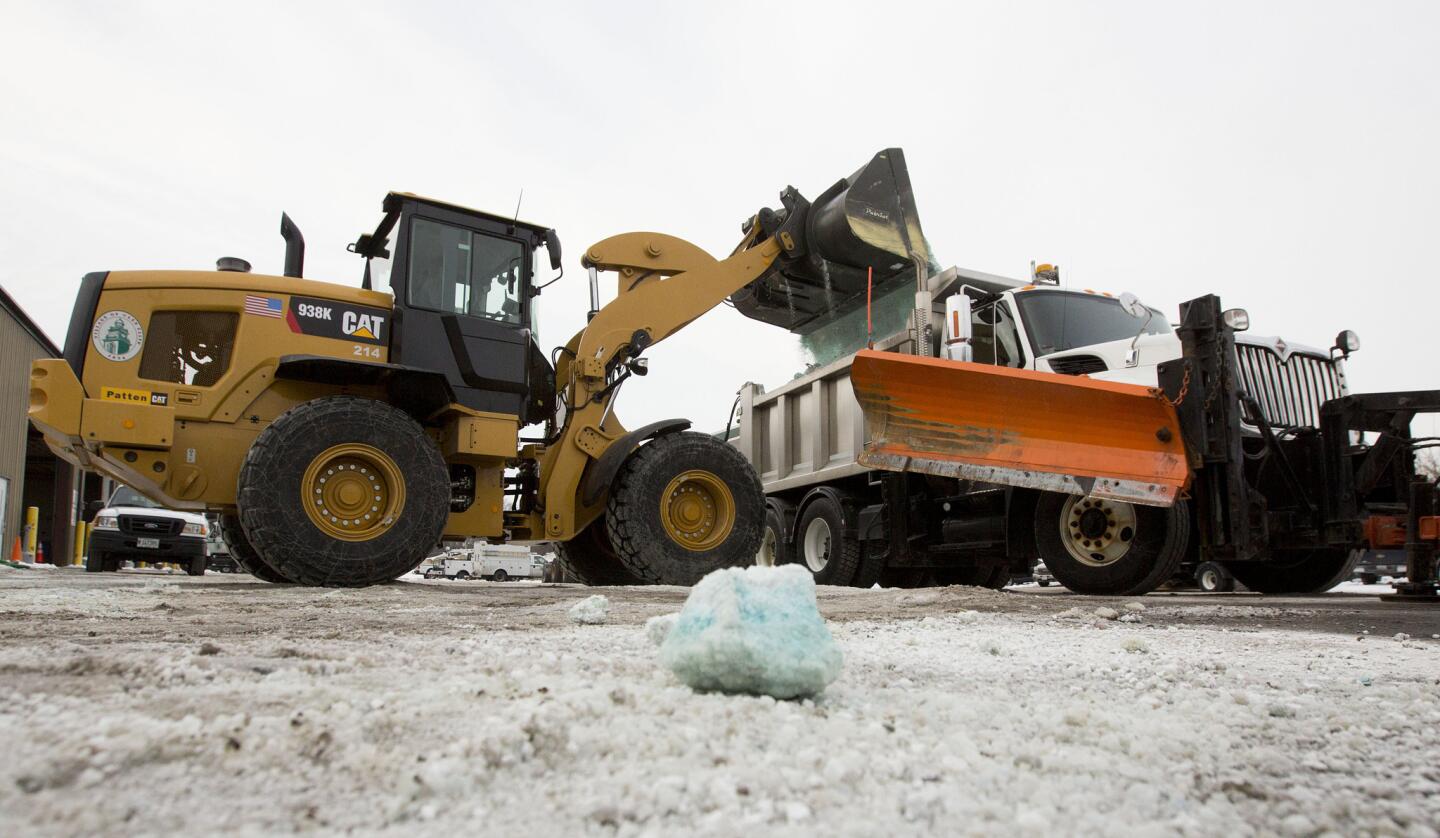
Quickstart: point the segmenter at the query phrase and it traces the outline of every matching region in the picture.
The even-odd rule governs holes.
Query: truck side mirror
[[[1341,354],[1343,358],[1348,359],[1351,353],[1357,351],[1360,347],[1360,340],[1357,333],[1349,329],[1340,331],[1337,336],[1331,351],[1332,355],[1337,352]]]
[[[973,351],[971,343],[973,327],[971,320],[971,308],[972,302],[969,296],[963,293],[956,293],[947,298],[943,339],[943,354],[946,359],[960,361],[973,361]]]
[[[560,270],[562,265],[562,255],[561,244],[557,232],[553,229],[547,229],[544,234],[545,245],[549,255],[550,264],[554,270]]]
[[[1150,310],[1142,303],[1136,295],[1130,292],[1122,292],[1119,297],[1118,300],[1122,308],[1133,317],[1138,319],[1143,318],[1149,318],[1151,314]]]

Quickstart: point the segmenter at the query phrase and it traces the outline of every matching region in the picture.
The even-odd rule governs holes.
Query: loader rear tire
[[[609,542],[604,517],[591,524],[569,541],[555,543],[557,561],[563,569],[587,586],[641,585],[645,582],[626,568]]]
[[[231,555],[242,570],[262,581],[273,583],[289,583],[289,580],[269,566],[258,554],[245,536],[241,523],[237,515],[232,513],[225,513],[220,516],[221,535],[229,550]]]
[[[1326,592],[1350,577],[1360,555],[1359,551],[1326,548],[1310,551],[1279,551],[1269,562],[1233,562],[1225,565],[1235,579],[1252,591],[1264,594],[1314,594]]]
[[[605,517],[609,539],[624,566],[647,583],[691,586],[715,569],[752,565],[762,542],[766,507],[764,493],[752,467],[736,449],[708,435],[694,432],[666,434],[636,449],[628,457],[613,483]]]
[[[450,510],[450,479],[438,449],[419,424],[399,409],[371,399],[343,396],[311,400],[285,411],[256,437],[240,471],[238,507],[245,534],[267,564],[296,583],[313,586],[360,587],[394,580],[417,567],[439,542]]]
[[[1035,536],[1040,555],[1056,580],[1071,590],[1081,594],[1134,596],[1148,593],[1174,576],[1186,553],[1189,537],[1189,512],[1183,500],[1168,508],[1144,506],[1109,500],[1046,492],[1036,502]]]

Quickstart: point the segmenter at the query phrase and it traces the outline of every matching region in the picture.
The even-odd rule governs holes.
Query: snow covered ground
[[[610,589],[607,623],[577,626],[567,610],[593,591],[574,586],[431,582],[335,592],[267,586],[244,577],[14,572],[0,576],[0,751],[6,755],[0,821],[10,835],[268,833],[572,835],[818,835],[1436,835],[1440,816],[1440,641],[1440,609],[1385,605],[1362,593],[1302,599],[1186,595],[1103,601],[1040,589],[1001,593],[960,588],[913,591],[821,590],[821,606],[846,657],[842,676],[815,702],[695,694],[659,667],[643,621],[678,608],[686,592],[669,588]]]

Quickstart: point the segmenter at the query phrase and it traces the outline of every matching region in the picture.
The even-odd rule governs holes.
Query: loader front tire
[[[1183,500],[1168,508],[1142,506],[1114,500],[1046,492],[1037,501],[1034,532],[1040,555],[1056,580],[1071,590],[1081,594],[1134,596],[1148,593],[1174,576],[1185,554],[1189,536],[1189,514]]]
[[[664,435],[631,452],[613,483],[605,517],[608,537],[624,567],[644,581],[652,584],[691,585],[718,568],[752,565],[762,542],[766,508],[763,490],[751,466],[736,449],[704,433],[686,432]]]
[[[569,541],[555,543],[557,559],[563,569],[587,586],[642,585],[644,581],[629,570],[622,562],[609,541],[603,517],[588,526]]]
[[[238,508],[244,532],[266,564],[296,583],[313,586],[358,587],[394,580],[418,566],[439,541],[450,509],[450,478],[437,448],[418,423],[399,409],[371,399],[343,396],[311,400],[285,411],[258,435],[247,454],[239,476]]]
[[[273,583],[289,583],[290,580],[281,575],[263,561],[245,536],[238,515],[231,513],[225,513],[220,516],[221,536],[235,561],[240,568],[254,577],[263,581]]]

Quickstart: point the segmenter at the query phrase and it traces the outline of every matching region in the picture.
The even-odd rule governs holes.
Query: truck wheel
[[[460,581],[466,581],[470,579],[470,575],[467,571],[461,570],[456,574],[453,578]]]
[[[645,584],[642,580],[624,566],[609,541],[606,523],[603,517],[589,525],[568,542],[559,542],[555,544],[557,559],[563,569],[587,586],[637,585]]]
[[[1378,575],[1370,573],[1361,573],[1359,576],[1359,581],[1364,585],[1372,585],[1376,584],[1380,581],[1380,577]]]
[[[86,556],[85,567],[85,571],[92,573],[105,571],[107,561],[104,553],[101,550],[91,549]]]
[[[243,528],[259,555],[279,573],[303,585],[357,587],[394,580],[420,564],[440,540],[450,507],[450,480],[439,451],[420,425],[396,407],[369,399],[344,396],[312,400],[285,411],[255,438],[240,471],[238,505]]]
[[[496,582],[505,582],[508,578],[508,574],[502,569],[497,569],[493,575],[492,579]]]
[[[682,432],[662,436],[632,451],[614,481],[605,516],[608,537],[622,563],[644,582],[690,586],[715,569],[753,564],[760,546],[764,527],[765,497],[753,469],[736,449],[704,433]]]
[[[963,585],[1000,590],[1008,585],[1011,577],[1008,566],[1003,565],[976,567],[948,568],[935,569],[932,574],[936,584],[943,586],[954,585]]]
[[[1208,592],[1228,592],[1234,590],[1234,578],[1224,566],[1217,562],[1205,562],[1198,566],[1194,575],[1195,584],[1200,590]]]
[[[1236,580],[1252,591],[1264,594],[1313,594],[1326,592],[1350,577],[1358,557],[1358,551],[1328,548],[1309,551],[1277,551],[1269,562],[1235,562],[1227,564],[1227,568]]]
[[[241,569],[260,580],[272,583],[287,583],[291,581],[270,567],[258,554],[245,536],[239,517],[233,513],[222,513],[220,517],[220,526],[222,538],[226,544],[232,556]]]
[[[200,557],[191,559],[186,566],[187,575],[194,576],[202,576],[205,574],[207,563],[206,557],[202,556]]]
[[[844,536],[841,510],[831,498],[821,494],[808,504],[801,515],[796,544],[797,560],[811,571],[817,585],[850,585],[856,577],[861,558],[861,545],[855,540]]]
[[[1139,595],[1150,592],[1174,575],[1185,554],[1189,532],[1189,511],[1182,501],[1169,508],[1149,507],[1105,499],[1045,492],[1036,503],[1035,532],[1038,549],[1048,569],[1058,582],[1076,593],[1100,595]]]
[[[760,548],[756,556],[755,565],[773,567],[788,563],[791,559],[789,555],[785,539],[783,523],[778,512],[772,508],[767,508],[765,519],[765,525]]]

